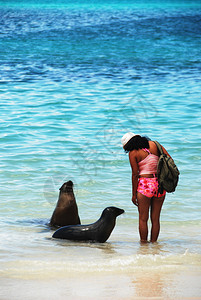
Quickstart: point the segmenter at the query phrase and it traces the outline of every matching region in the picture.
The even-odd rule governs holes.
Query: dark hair
[[[127,153],[133,150],[136,150],[144,148],[149,148],[149,144],[148,141],[151,140],[147,137],[143,137],[139,135],[136,135],[130,139],[123,148],[124,148],[125,152]]]

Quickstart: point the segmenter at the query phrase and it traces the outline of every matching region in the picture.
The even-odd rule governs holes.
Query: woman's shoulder
[[[138,163],[145,158],[148,154],[147,152],[142,149],[137,149],[139,150],[133,150],[129,152],[129,156],[130,162],[133,162],[134,161]]]
[[[129,157],[136,157],[138,153],[138,150],[131,150],[133,151],[129,151]]]
[[[154,141],[151,140],[148,142],[150,147],[155,147],[156,146],[157,147]]]
[[[149,148],[150,152],[152,152],[154,155],[156,152],[159,157],[160,153],[159,152],[157,146],[154,142],[155,141],[149,141],[150,149]],[[163,152],[170,157],[171,157],[167,150],[165,149],[163,145],[161,145],[162,147]],[[154,152],[155,150],[155,153]]]
[[[154,141],[149,141],[149,149],[151,153],[157,155],[158,156],[159,152],[158,154],[158,150],[157,146]]]

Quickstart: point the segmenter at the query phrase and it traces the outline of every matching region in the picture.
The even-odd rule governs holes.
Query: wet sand
[[[42,277],[29,279],[13,278],[0,278],[1,289],[0,294],[0,300],[16,300],[20,299],[33,300],[37,299],[48,300],[61,300],[72,299],[76,300],[83,299],[109,299],[111,300],[124,299],[128,300],[133,299],[145,299],[149,298],[154,299],[201,299],[201,269],[191,265],[188,269],[183,266],[178,266],[178,270],[172,270],[163,266],[160,268],[151,270],[150,268],[136,271],[134,268],[132,273],[120,272],[117,274],[99,272],[101,273],[81,274],[77,273],[59,278],[47,279]]]

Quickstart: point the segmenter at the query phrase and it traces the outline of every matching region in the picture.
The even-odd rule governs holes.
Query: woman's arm
[[[129,152],[129,159],[132,171],[132,201],[136,206],[138,205],[137,202],[137,190],[139,173],[137,161],[133,151],[131,152]]]

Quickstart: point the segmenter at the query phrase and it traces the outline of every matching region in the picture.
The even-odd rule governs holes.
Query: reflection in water
[[[162,298],[164,297],[166,292],[165,292],[168,287],[170,283],[167,274],[165,274],[159,270],[154,267],[155,265],[153,260],[153,256],[159,257],[157,256],[162,254],[160,253],[166,252],[164,248],[163,244],[157,242],[155,243],[140,243],[140,245],[137,252],[138,255],[146,256],[146,261],[147,259],[147,255],[150,256],[150,260],[152,260],[153,264],[153,266],[152,267],[151,261],[149,263],[147,260],[147,266],[145,265],[144,264],[140,271],[139,268],[137,273],[135,273],[135,277],[132,281],[133,289],[135,296],[140,297],[145,297],[143,298],[152,297]]]
[[[164,249],[164,245],[160,243],[156,242],[154,243],[141,243],[137,253],[143,255],[148,255],[146,254],[153,255],[160,255],[165,252],[167,251]]]
[[[100,250],[101,250],[102,253],[107,255],[110,254],[116,254],[115,245],[112,245],[114,244],[108,242],[102,243],[86,242],[79,242],[67,240],[58,240],[52,239],[52,242],[58,244],[56,245],[60,247],[74,248],[78,249],[85,248],[87,252],[87,250],[89,250],[88,254],[90,255],[90,254],[92,255],[90,251],[91,249]]]
[[[144,272],[140,274],[137,274],[136,278],[132,282],[135,288],[135,294],[139,297],[152,297],[163,298],[165,295],[167,287],[168,289],[167,283],[169,286],[169,281],[167,281],[167,274],[165,278],[164,276],[165,275],[160,272],[152,271],[154,272],[144,270]]]

